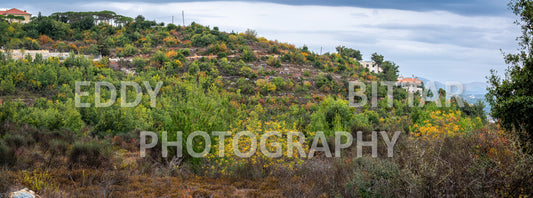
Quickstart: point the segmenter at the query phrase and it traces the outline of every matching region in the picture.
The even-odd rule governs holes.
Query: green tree
[[[74,29],[84,30],[88,30],[95,26],[95,19],[91,16],[87,16],[85,17],[84,17],[80,20],[73,23],[72,23],[71,27]]]
[[[493,69],[488,79],[489,86],[486,98],[491,106],[491,116],[497,119],[500,124],[508,131],[517,136],[525,150],[532,152],[531,146],[533,134],[533,99],[533,4],[532,0],[511,0],[509,6],[515,15],[519,16],[520,20],[516,20],[516,24],[520,25],[522,30],[522,36],[518,37],[519,44],[521,48],[517,54],[505,54],[505,62],[510,65],[507,70],[506,75],[501,79]]]
[[[398,78],[399,66],[394,63],[395,62],[386,61],[382,63],[381,69],[382,67],[382,73],[380,73],[380,75],[383,80],[392,81],[396,81]]]
[[[384,56],[376,53],[373,53],[371,56],[371,60],[375,62],[378,66],[379,67],[381,67],[384,61]]]
[[[247,29],[244,33],[244,38],[248,40],[255,40],[253,41],[258,40],[256,39],[257,35],[256,31],[251,29]]]
[[[340,46],[336,47],[337,52],[342,56],[344,56],[356,59],[356,60],[361,61],[362,59],[362,55],[360,51],[355,49],[347,48],[344,46]]]

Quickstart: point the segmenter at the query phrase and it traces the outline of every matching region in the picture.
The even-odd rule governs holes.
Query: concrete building
[[[15,19],[5,18],[7,21],[11,22],[26,23],[30,22],[31,18],[31,14],[26,12],[27,11],[22,11],[15,8],[11,8],[13,9],[0,9],[0,15],[2,15],[6,17],[10,15],[24,17],[24,20]]]
[[[381,73],[382,71],[382,70],[375,62],[367,61],[362,61],[360,62],[362,66],[369,69],[369,71],[373,72],[374,73]]]

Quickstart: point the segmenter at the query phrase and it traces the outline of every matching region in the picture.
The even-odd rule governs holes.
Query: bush
[[[309,70],[305,70],[303,74],[303,76],[308,77],[310,76],[310,71]]]
[[[256,60],[256,57],[253,51],[249,49],[244,49],[241,56],[241,59],[246,62],[251,62]]]
[[[351,179],[349,179],[345,186],[345,191],[347,196],[352,195],[357,195],[361,197],[386,197],[395,196],[395,192],[401,188],[400,183],[401,183],[400,170],[395,164],[390,161],[367,157],[363,157],[355,159],[353,175]]]
[[[9,170],[5,168],[0,167],[0,195],[3,193],[7,192],[11,189],[8,188],[14,183],[12,183],[13,178],[9,177],[11,176]]]
[[[27,144],[27,140],[22,136],[17,134],[17,135],[8,134],[3,137],[5,138],[3,138],[6,145],[12,148],[18,148]]]
[[[275,92],[276,90],[276,85],[273,84],[273,83],[266,81],[268,80],[262,79],[260,79],[256,81],[256,84],[260,92],[264,94],[271,93]]]
[[[133,66],[139,69],[140,69],[144,68],[147,64],[147,60],[145,58],[139,57],[134,57],[132,60],[132,62]]]
[[[281,63],[281,61],[277,58],[273,56],[269,56],[266,62],[267,64],[268,65],[273,67],[277,67],[278,68],[282,66]]]
[[[217,37],[216,36],[209,33],[205,33],[201,34],[195,34],[191,39],[192,41],[192,45],[198,47],[204,47],[209,45],[210,44],[214,43],[217,39]]]
[[[244,37],[245,39],[254,41],[257,40],[257,33],[256,31],[251,29],[247,29],[244,33]]]
[[[158,63],[159,67],[160,66],[164,65],[164,62],[166,62],[170,60],[166,55],[164,52],[159,50],[160,51],[158,51],[152,56],[151,61]]]
[[[69,154],[68,159],[70,166],[91,167],[96,168],[105,167],[105,165],[109,163],[111,156],[110,148],[106,144],[99,142],[87,142],[89,143],[82,142],[78,142],[73,145],[73,147]]]
[[[189,65],[188,70],[189,74],[193,74],[192,75],[196,74],[200,71],[200,67],[198,62],[196,61],[195,61]]]
[[[13,165],[16,160],[14,154],[6,144],[1,140],[0,141],[0,165]]]
[[[133,46],[129,44],[128,44],[117,53],[117,56],[122,57],[127,57],[135,55],[137,53],[137,49]]]
[[[67,152],[69,145],[66,141],[59,139],[52,139],[49,144],[49,149],[48,149],[53,155],[60,154],[58,155],[63,155]]]
[[[189,48],[185,48],[181,49],[178,51],[186,57],[190,55],[190,53],[191,53]]]
[[[5,94],[13,94],[15,91],[15,85],[11,77],[9,76],[0,81],[0,91]]]

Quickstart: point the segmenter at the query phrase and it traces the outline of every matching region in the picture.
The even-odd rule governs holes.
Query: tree
[[[382,71],[380,74],[380,75],[384,80],[391,81],[396,81],[398,78],[399,66],[394,63],[395,62],[385,61],[382,65]]]
[[[491,116],[497,119],[498,123],[508,131],[516,136],[522,145],[524,150],[532,152],[531,143],[533,143],[533,122],[530,121],[533,119],[533,26],[533,2],[530,0],[511,0],[509,6],[514,13],[521,18],[514,23],[521,26],[522,32],[522,36],[517,38],[521,47],[520,51],[516,54],[504,54],[504,59],[509,66],[503,79],[497,75],[496,71],[491,70],[491,74],[488,78],[489,87],[486,98],[491,107]]]
[[[110,54],[110,48],[112,47],[111,44],[112,44],[108,38],[100,35],[98,39],[97,40],[97,46],[99,53],[103,56],[109,56]]]
[[[50,37],[55,40],[66,40],[69,35],[71,31],[70,27],[68,24],[58,21],[55,20],[49,17],[42,17],[31,21],[30,23],[24,25],[24,30],[28,32],[36,31],[37,33],[37,37],[40,35],[46,35]]]
[[[88,30],[95,26],[95,19],[91,16],[87,16],[85,17],[84,17],[80,20],[73,23],[72,23],[71,27],[75,29],[84,30]]]
[[[121,25],[119,26],[123,26],[133,21],[133,18],[128,17],[120,15],[116,15],[114,20],[116,24]]]
[[[355,49],[347,48],[344,46],[340,46],[336,47],[337,52],[342,56],[344,56],[356,59],[356,60],[361,61],[362,59],[362,55],[360,51]]]
[[[376,54],[378,53],[373,53],[371,56],[371,60],[375,62],[378,66],[379,67],[381,67],[383,63],[384,59],[384,56],[382,55]]]
[[[256,31],[251,29],[247,29],[244,33],[244,38],[248,40],[256,40],[257,35]]]

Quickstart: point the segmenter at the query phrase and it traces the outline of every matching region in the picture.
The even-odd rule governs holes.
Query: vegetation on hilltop
[[[224,196],[309,197],[452,196],[516,196],[532,194],[532,157],[521,152],[497,125],[486,123],[481,103],[460,108],[454,103],[449,107],[439,107],[438,102],[444,103],[444,94],[437,102],[425,101],[415,93],[414,107],[409,107],[408,94],[403,88],[394,87],[393,107],[388,107],[387,86],[377,86],[378,96],[377,107],[368,104],[360,108],[348,107],[348,81],[358,80],[366,82],[397,79],[399,66],[376,53],[371,56],[385,72],[376,75],[360,65],[361,51],[340,46],[335,53],[317,54],[309,49],[258,37],[253,29],[242,33],[227,33],[194,23],[186,27],[147,21],[141,15],[132,20],[108,11],[82,13],[69,12],[37,17],[27,24],[10,23],[0,20],[0,44],[6,51],[0,53],[0,166],[0,193],[27,187],[47,197],[90,195],[116,197],[192,196],[197,197]],[[305,149],[309,148],[313,136],[320,131],[326,134],[327,142],[334,142],[333,131],[344,131],[354,134],[358,131],[402,131],[393,158],[387,158],[385,143],[379,140],[379,158],[370,158],[366,148],[364,157],[356,157],[356,146],[345,149],[342,158],[326,158],[323,152],[311,159],[284,154],[279,158],[268,158],[258,153],[248,158],[240,158],[231,153],[233,142],[228,140],[223,146],[213,139],[210,152],[206,158],[193,158],[185,152],[182,158],[161,158],[161,141],[143,158],[138,157],[140,131],[169,132],[170,141],[178,139],[173,132],[182,131],[185,136],[195,131],[229,131],[234,133],[245,130],[257,136],[272,131],[282,132],[299,131],[305,133]],[[140,104],[132,108],[121,108],[119,100],[109,107],[95,108],[95,85],[96,81],[106,81],[118,88],[124,80],[142,84],[145,80],[153,87],[161,80],[163,84],[154,108],[148,95],[143,96]],[[54,57],[44,59],[42,55],[28,56],[20,60],[11,59],[10,50],[22,48],[71,52],[71,56],[62,60]],[[92,85],[82,88],[90,94],[81,101],[94,104],[87,108],[75,108],[75,81],[90,81]],[[250,149],[250,139],[242,138],[236,143],[242,151]],[[125,94],[129,100],[136,94],[133,88],[124,93],[118,92],[117,99]],[[100,93],[104,101],[110,98],[111,92],[105,88]],[[194,139],[194,146],[199,150],[205,146],[202,141]],[[219,147],[227,147],[225,155],[218,158]],[[94,60],[79,55],[103,56]],[[176,147],[170,147],[170,157],[176,153]],[[116,63],[111,60],[117,57],[123,58]],[[143,94],[149,91],[142,85]],[[368,82],[367,90],[373,89]]]

